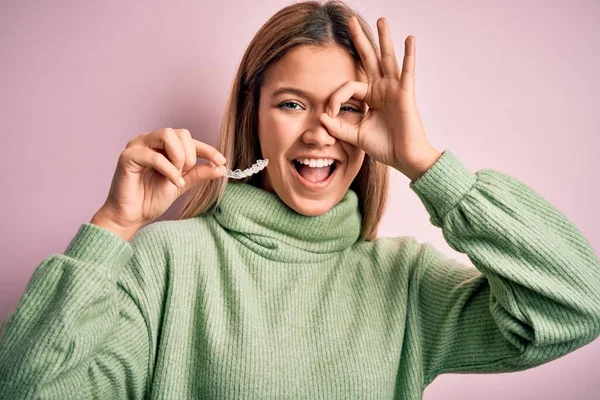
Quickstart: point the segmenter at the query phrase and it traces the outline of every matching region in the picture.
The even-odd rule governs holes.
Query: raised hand
[[[179,196],[202,181],[222,177],[209,163],[196,165],[198,156],[205,158],[217,165],[223,165],[226,160],[215,148],[193,138],[188,130],[165,128],[153,132],[141,134],[127,143],[126,149],[121,153],[105,204],[97,212],[91,222],[110,230],[128,240],[143,226],[162,215]]]
[[[371,46],[356,17],[350,17],[349,26],[353,41],[361,57],[369,82],[350,81],[341,86],[331,97],[328,112],[321,115],[321,121],[328,129],[332,136],[350,143],[362,149],[374,159],[395,168],[414,181],[430,168],[442,154],[428,142],[416,103],[415,90],[415,37],[410,34],[405,41],[405,50],[402,69],[398,65],[387,20],[382,17],[377,22],[382,60]],[[353,125],[336,118],[342,105],[350,98],[365,101],[369,107],[367,113],[360,123]]]

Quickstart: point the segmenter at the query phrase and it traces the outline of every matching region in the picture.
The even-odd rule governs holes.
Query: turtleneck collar
[[[361,226],[361,216],[357,194],[349,189],[340,202],[325,214],[318,216],[305,216],[288,207],[276,194],[251,185],[247,183],[234,183],[228,182],[224,194],[214,215],[217,222],[254,251],[271,260],[286,261],[307,261],[311,254],[317,259],[324,260],[354,244],[360,236]]]

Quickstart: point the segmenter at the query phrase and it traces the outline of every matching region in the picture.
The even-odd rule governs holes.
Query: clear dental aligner
[[[224,165],[218,166],[211,162],[214,169],[215,169],[224,176],[235,179],[242,179],[257,173],[263,169],[268,165],[268,159],[263,160],[259,159],[251,167],[244,170],[237,169],[234,171],[225,167]]]

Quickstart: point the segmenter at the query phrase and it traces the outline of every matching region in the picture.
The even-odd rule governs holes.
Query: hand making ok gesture
[[[350,17],[349,26],[353,41],[360,55],[368,78],[368,82],[350,81],[341,86],[331,97],[328,112],[321,115],[321,121],[328,129],[332,136],[350,143],[360,148],[376,160],[395,168],[414,181],[430,168],[441,155],[428,141],[416,104],[415,89],[415,36],[409,35],[405,42],[405,52],[401,71],[397,61],[388,24],[385,18],[379,18],[377,22],[381,52],[381,60],[364,33],[356,17]],[[351,98],[366,102],[369,107],[367,114],[358,125],[353,125],[336,118],[341,105]]]

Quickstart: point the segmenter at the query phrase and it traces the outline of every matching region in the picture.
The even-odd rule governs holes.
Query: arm
[[[63,254],[54,254],[46,259],[36,268],[14,313],[7,318],[0,333],[0,398],[13,399],[31,398],[58,399],[81,398],[142,398],[146,392],[153,362],[158,310],[156,305],[160,300],[149,295],[151,284],[142,269],[148,264],[146,254],[136,250],[141,235],[136,236],[130,243],[113,233],[91,223],[83,224]]]
[[[443,255],[428,243],[422,244],[415,265],[414,278],[418,293],[418,308],[425,386],[442,373],[483,373],[518,371],[534,367],[558,358],[593,341],[600,335],[600,264],[589,243],[566,217],[529,187],[508,175],[489,169],[472,173],[447,150],[438,161],[420,178],[409,185],[420,197],[430,216],[432,224],[441,228],[445,239],[452,248],[467,255],[476,268],[464,265]]]

